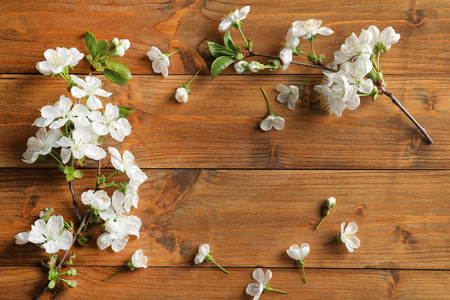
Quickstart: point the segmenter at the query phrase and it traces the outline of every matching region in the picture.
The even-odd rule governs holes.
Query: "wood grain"
[[[119,265],[125,262],[134,251],[141,248],[150,255],[152,266],[193,266],[193,259],[199,245],[206,242],[211,245],[216,260],[226,267],[256,266],[277,267],[289,267],[296,264],[284,252],[292,244],[308,242],[312,250],[306,261],[308,267],[323,268],[363,268],[450,269],[448,217],[450,186],[449,171],[336,171],[180,170],[145,170],[150,179],[141,187],[139,208],[134,212],[142,219],[141,238],[130,241],[125,250],[116,256],[111,250],[100,251],[95,244],[78,250],[77,265],[90,266],[94,263],[99,266]],[[51,204],[59,214],[75,220],[69,192],[57,172],[48,170],[1,170],[0,174],[2,195],[0,213],[3,217],[0,224],[3,229],[0,235],[0,265],[33,265],[46,256],[32,244],[20,246],[14,244],[14,234],[29,229],[40,211]],[[344,245],[321,246],[340,233],[340,223],[354,221],[358,224],[362,247],[353,253],[348,253]],[[313,230],[320,220],[320,207],[329,196],[337,197],[337,206],[318,231]],[[87,177],[75,184],[78,196],[95,181],[95,170],[89,170]]]
[[[85,30],[93,31],[99,39],[128,38],[132,46],[123,60],[130,66],[133,74],[152,74],[151,65],[146,55],[152,45],[167,53],[181,48],[183,54],[173,56],[170,72],[174,74],[193,74],[198,68],[206,73],[212,60],[205,41],[221,42],[223,35],[217,29],[219,21],[231,11],[244,5],[238,1],[184,1],[176,0],[167,2],[131,0],[126,2],[105,0],[92,2],[53,1],[40,1],[38,6],[35,1],[1,1],[0,9],[0,73],[37,73],[35,66],[37,61],[43,60],[43,53],[47,48],[64,47],[75,47],[86,53],[83,38]],[[382,60],[383,70],[390,74],[449,74],[449,43],[450,27],[447,22],[450,17],[449,2],[444,0],[397,1],[393,0],[373,1],[322,1],[318,4],[314,2],[282,1],[268,3],[252,0],[244,3],[251,5],[251,12],[244,22],[244,30],[248,38],[254,40],[256,51],[274,55],[279,52],[285,34],[293,21],[314,18],[324,20],[324,26],[330,26],[336,33],[329,37],[318,36],[317,50],[326,54],[328,63],[332,61],[333,54],[353,31],[358,34],[372,24],[382,27],[393,26],[403,37]],[[307,73],[318,74],[316,70],[292,67],[286,73]],[[77,72],[86,73],[89,66],[85,61],[75,68]],[[301,40],[301,48],[309,51],[308,41]],[[235,40],[241,45],[240,35],[234,32]]]
[[[223,76],[212,83],[207,76],[201,76],[191,84],[193,91],[187,104],[179,104],[174,98],[176,88],[189,80],[189,76],[176,76],[165,79],[161,76],[136,76],[128,85],[118,86],[107,83],[104,88],[115,93],[108,100],[115,104],[134,107],[138,111],[129,118],[134,130],[122,145],[109,139],[106,144],[131,150],[137,158],[140,166],[147,168],[242,168],[267,169],[450,169],[450,133],[444,126],[450,122],[450,105],[447,100],[448,90],[447,77],[435,76],[420,77],[412,76],[391,76],[386,78],[390,89],[411,113],[424,126],[435,141],[433,145],[426,144],[418,130],[388,98],[381,96],[375,103],[364,97],[361,105],[356,111],[345,111],[341,118],[327,114],[315,100],[318,95],[311,89],[321,80],[319,76]],[[47,104],[56,102],[61,94],[70,95],[65,89],[65,82],[61,79],[30,75],[1,75],[0,79],[1,105],[8,108],[8,114],[2,114],[0,121],[0,134],[3,138],[0,148],[0,167],[30,167],[21,161],[28,137],[35,135],[37,128],[29,125],[40,115],[38,109]],[[286,105],[276,102],[276,84],[298,84],[306,80],[307,84],[295,111],[289,111]],[[260,89],[261,85],[265,87],[275,111],[286,119],[286,127],[283,131],[262,132],[258,126],[268,112]]]
[[[201,267],[195,268],[158,268],[138,269],[132,272],[123,273],[106,282],[101,281],[119,269],[118,267],[78,267],[77,279],[78,284],[77,288],[58,287],[53,294],[59,299],[91,299],[95,297],[102,299],[121,299],[125,298],[146,299],[251,299],[245,292],[246,285],[252,281],[251,274],[254,268],[240,268],[230,269],[230,274],[226,275],[217,269]],[[299,299],[299,295],[304,299],[359,299],[367,297],[371,299],[448,299],[450,271],[370,270],[327,270],[307,269],[308,283],[304,284],[298,270],[294,268],[287,269],[271,269],[273,277],[269,283],[271,287],[287,291],[285,295],[273,292],[264,293],[262,299]],[[36,267],[2,267],[0,271],[0,286],[4,287],[1,299],[20,299],[33,297],[36,287],[43,283],[40,279],[44,273]],[[20,280],[11,280],[10,273],[16,274],[21,273]]]

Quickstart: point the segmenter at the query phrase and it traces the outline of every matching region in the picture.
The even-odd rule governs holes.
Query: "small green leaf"
[[[239,52],[233,41],[231,37],[230,31],[227,31],[224,36],[224,45],[230,49],[235,52]]]
[[[125,118],[134,112],[135,112],[135,109],[130,108],[128,107],[122,106],[118,106],[119,110],[119,117],[121,118]]]
[[[132,78],[131,73],[128,67],[123,63],[119,61],[115,60],[108,60],[105,62],[107,67],[103,72],[103,74],[110,80],[115,83],[119,84],[123,84],[127,82]]]
[[[211,70],[212,80],[218,75],[231,64],[236,60],[231,57],[227,56],[223,56],[218,58],[212,63]]]
[[[91,32],[87,31],[86,30],[85,38],[85,42],[87,47],[89,51],[93,56],[94,50],[97,44],[97,41],[95,37]]]
[[[230,49],[219,44],[212,42],[207,41],[211,54],[215,57],[226,56],[233,56],[238,52],[233,51]]]
[[[95,59],[99,58],[103,55],[107,53],[108,49],[108,44],[106,40],[101,40],[103,41],[98,42],[94,48],[93,51],[93,53],[91,53]]]

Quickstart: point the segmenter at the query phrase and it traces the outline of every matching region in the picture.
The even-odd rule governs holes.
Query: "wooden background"
[[[0,299],[22,299],[32,297],[47,278],[37,263],[46,256],[33,245],[16,246],[13,235],[29,229],[40,211],[50,205],[66,218],[74,218],[70,195],[63,177],[45,164],[29,166],[21,161],[28,137],[35,134],[36,128],[30,126],[43,105],[56,102],[61,94],[69,95],[64,80],[40,75],[34,67],[48,47],[75,47],[86,54],[83,33],[90,29],[99,39],[128,38],[132,46],[123,59],[130,67],[135,78],[122,87],[107,82],[104,89],[115,93],[108,100],[115,104],[135,107],[138,111],[130,117],[133,131],[120,148],[131,150],[150,178],[141,188],[141,199],[137,213],[143,221],[140,239],[130,241],[123,252],[101,251],[94,245],[76,249],[77,289],[57,289],[54,295],[61,299],[141,298],[146,299],[252,299],[243,292],[256,266],[273,270],[272,287],[288,291],[287,295],[267,292],[261,299],[434,299],[450,297],[450,216],[450,131],[449,73],[450,37],[450,2],[445,0],[377,1],[221,1],[106,1],[4,1],[0,2],[0,100],[2,112],[0,119],[0,229]],[[316,104],[313,86],[321,80],[320,71],[293,66],[284,72],[237,75],[231,69],[211,82],[208,67],[212,61],[205,40],[220,42],[223,35],[216,30],[220,19],[230,11],[251,4],[251,11],[244,23],[244,30],[258,52],[276,54],[291,22],[311,18],[321,19],[336,32],[330,37],[318,36],[317,49],[330,58],[347,36],[373,24],[381,28],[393,26],[403,37],[382,59],[382,65],[389,88],[426,129],[436,142],[427,146],[419,132],[387,97],[382,96],[374,103],[365,98],[357,111],[346,111],[341,119],[328,115]],[[350,255],[343,245],[320,246],[338,234],[341,221],[358,223],[362,247]],[[308,81],[298,106],[293,112],[276,101],[276,83],[297,84]],[[181,48],[182,53],[171,57],[170,76],[166,79],[153,73],[146,52],[154,45],[167,53]],[[275,111],[287,120],[283,131],[262,132],[257,127],[266,114],[266,107],[259,86],[265,86]],[[133,252],[140,247],[149,258],[149,268],[119,275],[105,284],[102,280],[127,262]],[[300,272],[284,251],[292,244],[310,243],[311,252],[306,261],[307,284],[303,284]],[[231,272],[228,276],[208,263],[195,266],[193,261],[198,245],[206,242],[211,245],[215,259]],[[187,104],[178,104],[174,98],[176,88],[187,81],[198,68],[202,74],[192,83],[193,92]],[[318,231],[313,230],[320,219],[319,209],[325,199],[331,196],[337,197],[337,206]],[[86,177],[76,182],[76,194],[94,186],[95,170],[86,170]],[[77,74],[88,74],[88,64],[85,60],[76,67]],[[232,34],[240,44],[240,36]],[[109,139],[107,144],[119,146]]]

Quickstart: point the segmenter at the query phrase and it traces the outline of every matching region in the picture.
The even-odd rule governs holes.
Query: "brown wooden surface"
[[[107,144],[131,150],[150,178],[141,188],[141,200],[135,213],[143,219],[140,239],[132,238],[123,252],[101,251],[94,245],[76,249],[77,288],[57,290],[54,296],[60,299],[105,299],[252,299],[243,292],[255,267],[270,268],[273,272],[272,287],[288,291],[287,296],[269,292],[260,299],[448,299],[450,294],[450,207],[450,133],[449,70],[450,2],[443,0],[393,1],[280,1],[276,2],[200,1],[4,1],[0,1],[0,137],[0,299],[30,299],[45,281],[46,275],[37,265],[46,254],[31,244],[20,246],[14,244],[14,234],[29,229],[41,209],[51,205],[66,219],[75,218],[67,185],[59,173],[44,164],[29,166],[20,161],[28,138],[38,130],[30,126],[42,106],[57,101],[61,94],[69,95],[62,79],[39,75],[35,67],[47,48],[76,47],[86,54],[83,40],[84,30],[91,30],[99,39],[128,38],[132,46],[122,60],[129,65],[134,77],[127,85],[119,86],[106,82],[104,88],[114,94],[108,101],[138,109],[129,119],[134,129],[122,146],[108,139]],[[382,65],[389,88],[426,129],[435,141],[433,145],[425,144],[419,132],[388,98],[382,96],[374,103],[363,97],[361,107],[339,118],[328,115],[319,107],[312,87],[322,80],[319,71],[293,66],[285,72],[236,75],[231,69],[211,82],[208,68],[212,60],[204,41],[221,41],[223,35],[217,31],[218,21],[230,11],[245,4],[251,5],[251,12],[244,22],[244,33],[255,42],[257,51],[275,55],[291,22],[311,18],[321,19],[336,32],[330,37],[318,37],[317,50],[326,54],[329,61],[346,36],[374,24],[380,27],[393,26],[403,37],[382,59]],[[350,255],[343,245],[321,246],[337,235],[342,221],[358,223],[362,247]],[[182,53],[171,57],[170,76],[165,79],[153,73],[146,52],[154,45],[167,52],[182,49]],[[277,113],[287,120],[283,131],[262,132],[257,128],[267,111],[259,86],[264,86]],[[276,101],[275,84],[298,84],[307,81],[296,109],[291,111]],[[312,251],[306,260],[307,284],[302,283],[300,272],[284,250],[292,244],[310,243]],[[102,280],[125,264],[136,249],[142,249],[149,258],[149,268],[121,274],[105,284]],[[207,242],[211,245],[215,259],[231,271],[228,276],[208,263],[196,267],[192,262],[199,244]],[[178,104],[173,97],[177,87],[186,82],[198,68],[202,74],[192,83],[193,92],[188,103]],[[324,200],[331,196],[338,198],[338,205],[317,232],[314,227],[320,219],[319,209]],[[86,177],[75,184],[76,195],[93,186],[95,170],[86,170]],[[79,74],[87,74],[88,64],[83,60],[74,71]],[[240,36],[234,32],[232,37],[240,44]],[[307,50],[307,41],[301,40],[301,46]]]

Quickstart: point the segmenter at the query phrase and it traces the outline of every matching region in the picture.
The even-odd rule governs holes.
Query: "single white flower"
[[[232,12],[222,20],[218,27],[219,31],[224,32],[225,32],[231,28],[235,22],[245,19],[250,10],[250,6],[246,6],[238,10],[236,10]]]
[[[372,67],[372,62],[370,61],[355,60],[354,62],[345,62],[340,66],[340,70],[347,79],[348,83],[355,89],[364,94],[368,94],[372,93],[373,89],[373,81],[370,79],[364,79],[365,76],[371,71]]]
[[[41,117],[37,118],[32,125],[35,125],[39,127],[44,127],[49,126],[50,129],[57,129],[65,125],[69,121],[74,123],[75,127],[80,126],[89,126],[89,121],[86,116],[90,113],[86,106],[81,104],[77,104],[73,105],[72,101],[68,98],[63,95],[61,95],[59,100],[53,106],[51,105],[44,106],[41,110]]]
[[[102,82],[99,78],[90,76],[86,76],[85,81],[75,75],[70,75],[71,79],[79,86],[73,86],[71,89],[72,96],[76,98],[80,98],[87,97],[86,104],[91,110],[95,110],[103,108],[102,102],[95,96],[108,97],[113,94],[108,92],[100,88],[102,87]]]
[[[207,244],[203,244],[199,246],[197,255],[196,256],[194,260],[195,264],[199,264],[206,260],[207,261],[211,261],[223,271],[228,274],[230,273],[227,271],[216,262],[215,261],[212,257],[211,255],[212,253],[210,250],[210,246]]]
[[[312,38],[315,39],[315,36],[318,34],[326,36],[333,34],[333,30],[327,27],[321,27],[322,21],[323,20],[310,19],[306,21],[296,21],[292,24],[293,34],[298,37],[303,37],[304,39],[308,39]]]
[[[277,116],[269,115],[261,122],[260,127],[263,131],[268,131],[272,129],[273,128],[277,130],[282,130],[284,127],[285,122],[284,118]]]
[[[91,135],[87,132],[79,129],[77,129],[72,132],[72,137],[68,138],[64,136],[60,138],[57,144],[62,147],[61,152],[61,156],[64,164],[68,162],[72,153],[74,159],[81,159],[84,155],[94,160],[98,160],[103,158],[106,156],[106,152],[100,147],[94,144],[90,143],[91,139]]]
[[[346,228],[345,227],[345,223],[344,221],[341,225],[341,232],[340,239],[346,246],[349,252],[353,253],[355,248],[356,249],[360,247],[360,241],[355,235],[355,234],[358,230],[358,225],[354,222],[350,222]]]
[[[58,74],[63,72],[64,68],[69,66],[73,67],[77,65],[80,60],[85,56],[81,53],[75,48],[68,49],[63,47],[57,47],[56,50],[49,49],[44,52],[45,61],[41,61],[36,64],[36,67],[39,72],[45,75]]]
[[[122,142],[126,136],[130,135],[131,131],[131,126],[129,122],[126,118],[120,118],[119,108],[109,103],[108,103],[103,113],[99,111],[94,111],[90,114],[89,118],[93,121],[92,126],[95,133],[101,136],[103,136],[110,133],[112,138],[118,141]]]
[[[28,238],[29,236],[29,232],[22,232],[15,235],[15,242],[17,245],[21,245],[25,244],[29,242]]]
[[[148,179],[145,173],[136,165],[134,156],[129,150],[125,150],[123,154],[123,160],[119,152],[116,148],[112,147],[108,147],[108,150],[111,155],[111,161],[114,167],[118,170],[122,172],[126,172],[127,176],[131,179],[135,180],[137,182],[142,183]]]
[[[164,54],[156,47],[152,46],[150,51],[147,52],[148,57],[152,62],[152,67],[155,73],[162,73],[163,77],[168,77],[168,67],[170,66],[170,62],[168,56],[169,55]]]
[[[255,282],[253,283],[248,284],[247,288],[246,289],[246,293],[253,297],[253,300],[255,300],[259,299],[262,293],[265,292],[270,291],[274,291],[286,294],[286,292],[270,288],[268,284],[272,277],[272,272],[268,269],[265,274],[261,268],[257,268],[259,269],[254,270],[252,274],[253,278]]]
[[[54,253],[60,250],[66,250],[70,249],[73,239],[73,235],[68,231],[64,229],[64,221],[62,216],[51,216],[47,224],[43,219],[38,219],[33,225],[28,237],[29,242],[39,244],[44,247],[47,253]]]
[[[303,278],[304,276],[304,281],[306,284],[306,275],[304,269],[305,261],[305,257],[309,254],[310,250],[310,246],[306,243],[302,243],[300,247],[297,244],[290,246],[290,248],[286,250],[287,254],[293,259],[296,260],[297,265],[302,268]]]
[[[292,61],[293,54],[299,44],[300,41],[298,37],[294,35],[293,30],[293,28],[290,28],[285,38],[285,44],[283,49],[281,50],[279,55],[282,62],[283,62],[282,69],[283,71],[287,69]]]
[[[132,263],[135,268],[147,268],[147,265],[148,259],[143,253],[142,249],[138,249],[132,256]]]
[[[339,72],[325,77],[325,79],[322,85],[316,85],[314,89],[321,94],[321,99],[322,103],[330,114],[334,114],[339,117],[340,117],[345,109],[354,110],[359,106],[360,102],[360,98],[357,94],[357,86],[351,86],[348,82],[347,77],[341,72]]]
[[[132,234],[139,238],[139,232],[142,222],[137,216],[127,214],[124,207],[125,201],[125,195],[119,191],[115,191],[112,197],[111,206],[103,211],[99,211],[99,215],[105,222],[105,232],[100,235],[97,240],[97,245],[102,251],[111,245],[112,250],[116,252],[122,251]]]
[[[348,60],[352,59],[365,60],[369,60],[372,53],[371,40],[372,42],[373,37],[372,33],[368,30],[363,30],[358,38],[354,32],[350,37],[348,37],[345,41],[340,50],[334,53],[334,64],[340,64]]]
[[[196,255],[194,260],[195,264],[199,264],[203,262],[210,253],[210,246],[207,244],[203,244],[199,246],[197,255]]]
[[[304,260],[304,258],[308,255],[310,251],[310,247],[309,244],[305,243],[302,243],[300,247],[296,244],[293,245],[288,249],[286,251],[289,256],[290,257],[295,260],[298,261]]]
[[[37,160],[40,155],[44,156],[50,153],[53,148],[59,147],[56,141],[60,138],[61,134],[60,134],[59,130],[55,130],[53,129],[48,131],[44,128],[40,128],[37,133],[35,137],[30,137],[27,142],[27,149],[23,156],[22,160],[26,163],[31,164]]]
[[[234,67],[235,71],[240,74],[243,74],[247,72],[249,68],[249,63],[245,61],[242,60],[234,64]]]
[[[77,129],[88,133],[89,135],[90,133],[90,138],[88,142],[88,144],[91,144],[97,146],[101,146],[102,144],[102,142],[99,135],[94,131],[93,124],[91,121],[88,126],[78,126]]]
[[[288,109],[292,111],[295,107],[296,101],[298,100],[299,96],[299,88],[296,86],[290,85],[289,88],[286,86],[282,84],[278,84],[276,89],[279,93],[278,97],[277,95],[277,100],[282,103],[284,103],[288,102]]]
[[[92,190],[88,190],[90,191],[83,192],[81,196],[81,200],[83,204],[91,206],[95,209],[100,210],[100,211],[105,210],[110,207],[111,201],[110,197],[108,195],[104,190],[100,190],[95,192]]]
[[[393,44],[397,43],[400,39],[401,35],[395,32],[395,30],[391,27],[389,27],[385,28],[380,34],[380,30],[376,27],[377,26],[371,25],[368,30],[372,33],[373,37],[373,38],[369,44],[373,50],[374,49],[377,48],[377,44],[381,45],[380,46],[380,51],[382,48],[385,52],[389,50]]]
[[[181,87],[176,90],[176,92],[175,97],[178,102],[182,103],[186,103],[188,100],[188,91],[183,87]]]

